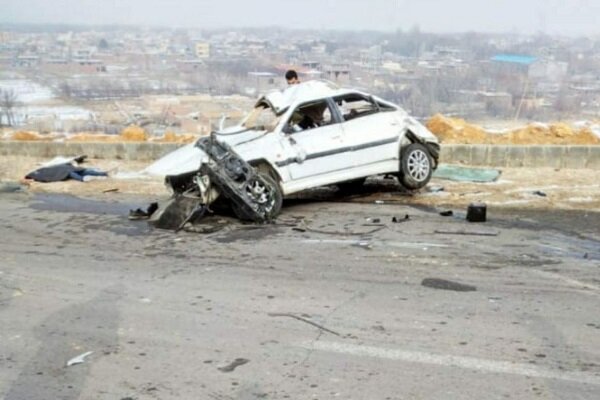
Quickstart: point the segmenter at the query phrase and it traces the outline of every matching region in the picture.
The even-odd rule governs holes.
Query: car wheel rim
[[[272,197],[268,187],[261,182],[257,180],[247,185],[246,190],[247,195],[258,205],[268,212],[273,207],[274,201]]]
[[[420,150],[414,150],[409,154],[407,162],[408,172],[411,177],[417,181],[421,182],[425,180],[428,176],[430,171],[430,164],[429,159],[427,155],[424,151]]]

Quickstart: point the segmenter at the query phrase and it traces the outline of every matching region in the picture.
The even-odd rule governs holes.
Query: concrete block
[[[548,156],[547,150],[545,146],[531,145],[533,146],[525,146],[526,154],[523,163],[523,167],[546,167],[551,161]],[[560,159],[556,161],[557,167],[560,163]]]
[[[565,152],[563,156],[563,168],[573,168],[578,169],[587,167],[589,156],[590,151],[589,146],[567,146]]]
[[[471,165],[476,165],[478,166],[487,165],[488,154],[490,146],[488,145],[471,145]]]
[[[489,147],[487,163],[488,166],[500,168],[506,166],[507,162],[507,154],[508,150],[506,145],[491,145]]]
[[[590,146],[589,151],[587,167],[591,169],[595,169],[600,170],[600,145],[595,145],[597,146]]]
[[[456,145],[443,145],[442,143],[440,153],[440,163],[452,163],[455,146]]]
[[[526,153],[527,155],[527,150],[525,146],[508,146],[507,149],[507,162],[506,167],[523,167],[525,161]]]
[[[544,146],[544,150],[546,153],[546,159],[550,160],[546,166],[556,168],[563,168],[564,164],[564,159],[566,151],[566,146],[547,145],[549,146]]]
[[[471,146],[467,145],[455,145],[452,156],[453,156],[452,163],[457,164],[462,164],[471,165]]]

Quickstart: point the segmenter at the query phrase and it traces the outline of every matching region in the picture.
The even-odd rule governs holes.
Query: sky
[[[389,31],[399,29],[408,30],[418,26],[421,31],[439,33],[474,31],[487,32],[532,34],[540,32],[556,35],[600,35],[600,23],[596,22],[600,14],[600,0],[0,0],[0,23],[35,23],[99,25],[115,24],[196,28],[200,29],[278,26],[300,29],[370,30]]]

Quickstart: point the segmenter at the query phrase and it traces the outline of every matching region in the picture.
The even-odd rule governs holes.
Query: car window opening
[[[364,97],[357,94],[341,97],[336,99],[336,102],[340,110],[340,112],[344,121],[348,121],[354,119],[364,116],[373,114],[382,111],[392,111],[395,109],[382,103],[376,101],[371,97]]]
[[[292,115],[288,123],[291,133],[294,133],[326,126],[334,122],[332,114],[329,107],[325,101],[300,106]]]
[[[269,132],[274,131],[280,119],[276,114],[272,108],[265,104],[261,104],[254,108],[252,112],[248,115],[242,125],[244,128],[256,130],[263,130]]]

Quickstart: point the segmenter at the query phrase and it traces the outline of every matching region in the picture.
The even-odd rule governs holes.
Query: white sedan
[[[304,190],[332,184],[347,188],[362,184],[368,176],[383,174],[396,174],[402,185],[410,189],[419,189],[427,184],[438,162],[440,147],[437,138],[425,127],[396,105],[379,98],[357,90],[337,88],[329,82],[310,81],[290,87],[284,91],[269,93],[258,100],[253,111],[237,126],[212,133],[210,137],[200,139],[195,145],[193,155],[182,162],[176,174],[167,177],[167,183],[179,194],[195,192],[203,204],[208,205],[222,194],[234,204],[233,209],[241,218],[262,221],[273,218],[280,212],[282,197]],[[182,155],[175,152],[170,158],[181,159]]]

